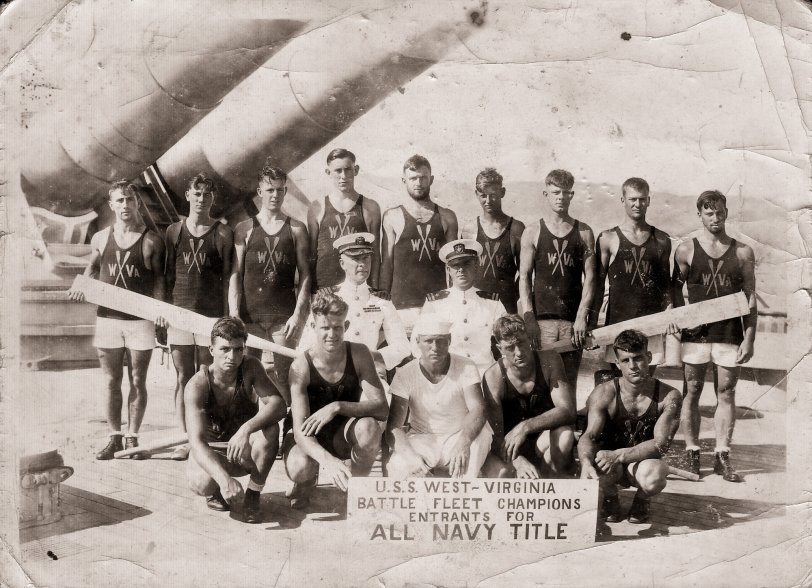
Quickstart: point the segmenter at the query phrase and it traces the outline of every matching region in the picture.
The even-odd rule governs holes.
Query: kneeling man
[[[189,481],[193,492],[206,497],[207,506],[214,510],[225,511],[238,502],[243,494],[242,485],[233,477],[251,474],[243,502],[243,515],[246,523],[261,523],[260,494],[277,454],[279,434],[278,423],[285,415],[286,403],[272,384],[259,360],[246,354],[247,330],[240,319],[228,317],[218,320],[212,329],[210,351],[213,359],[211,366],[202,365],[200,370],[187,383],[184,393],[186,423],[191,451],[187,469]],[[227,448],[221,452],[209,447],[209,442],[228,442]]]
[[[388,476],[397,479],[413,476],[421,477],[440,469],[447,470],[452,477],[476,478],[487,457],[491,445],[492,431],[485,418],[485,403],[476,366],[470,359],[449,353],[451,324],[437,315],[425,313],[418,316],[413,333],[418,351],[418,358],[399,368],[391,385],[392,402],[386,432],[387,443],[392,452],[388,465]]]
[[[587,429],[579,440],[578,452],[582,468],[581,478],[599,479],[603,499],[600,516],[608,522],[618,522],[624,518],[620,513],[617,485],[634,486],[638,489],[628,515],[629,522],[639,524],[648,522],[650,497],[659,493],[665,488],[668,466],[663,459],[678,428],[682,397],[677,390],[653,378],[649,373],[651,358],[646,337],[638,331],[627,330],[620,333],[612,344],[622,376],[598,385],[587,399],[588,419]]]
[[[520,316],[511,313],[496,320],[493,331],[502,357],[484,373],[483,384],[490,422],[494,430],[493,453],[501,459],[494,458],[490,461],[500,469],[493,471],[489,462],[487,469],[490,476],[513,470],[518,478],[538,478],[542,473],[556,475],[565,473],[572,463],[572,451],[574,444],[573,426],[576,417],[575,394],[565,374],[563,362],[556,351],[533,352],[524,321]]]
[[[288,477],[295,483],[289,495],[292,508],[303,508],[308,504],[310,491],[317,483],[320,465],[324,468],[330,481],[342,491],[346,491],[350,476],[368,476],[380,448],[381,428],[377,421],[384,421],[388,414],[388,407],[369,348],[361,344],[344,341],[348,304],[328,290],[322,290],[315,295],[311,308],[316,344],[295,359],[290,369],[291,413],[285,423],[286,434],[283,453]],[[351,462],[349,467],[342,461],[349,458]]]

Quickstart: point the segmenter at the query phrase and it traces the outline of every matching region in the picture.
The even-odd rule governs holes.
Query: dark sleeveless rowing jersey
[[[308,402],[311,415],[333,402],[341,401],[350,402],[359,402],[362,391],[360,381],[356,371],[352,357],[352,343],[345,341],[346,353],[346,362],[342,377],[337,381],[332,383],[323,378],[314,365],[309,351],[304,352],[309,368],[309,382],[307,389]],[[332,450],[332,441],[336,432],[346,424],[348,418],[340,416],[336,416],[322,428],[320,432],[316,435],[316,439],[329,450]],[[285,421],[284,430],[289,431],[292,427],[292,415],[289,414]]]
[[[580,235],[578,221],[574,220],[572,229],[564,237],[557,237],[548,229],[544,220],[540,219],[539,235],[536,250],[534,286],[534,302],[537,319],[555,319],[575,321],[581,300],[583,288],[584,259],[587,248]]]
[[[221,317],[224,309],[223,290],[223,267],[224,261],[217,247],[216,238],[218,222],[214,224],[200,237],[194,237],[188,229],[185,220],[181,220],[177,239],[174,244],[175,252],[175,276],[172,297],[173,304],[209,317]]]
[[[136,293],[152,297],[153,295],[155,277],[153,272],[146,267],[143,251],[144,238],[149,229],[145,228],[138,239],[129,248],[123,249],[117,245],[113,232],[110,226],[107,241],[101,255],[99,281],[120,287]],[[138,317],[100,306],[96,309],[98,317],[128,320],[142,320]]]
[[[393,259],[393,279],[391,289],[392,302],[397,309],[420,307],[424,302],[427,294],[446,288],[445,264],[438,258],[438,251],[445,243],[445,235],[438,207],[435,203],[433,215],[426,223],[418,222],[401,204],[400,208],[404,219],[404,228],[394,246]]]
[[[475,286],[486,291],[497,293],[504,306],[509,313],[517,313],[518,289],[516,278],[518,268],[515,255],[512,248],[510,232],[513,218],[511,217],[502,233],[497,238],[492,239],[486,235],[480,223],[479,217],[477,217],[477,229],[476,240],[483,246],[483,252],[480,258],[480,276]]]
[[[244,362],[238,369],[234,393],[225,405],[218,404],[211,383],[208,366],[203,364],[200,368],[207,380],[208,386],[208,394],[204,406],[207,423],[208,441],[229,441],[242,425],[258,413],[258,403],[250,397],[244,389],[243,376]]]
[[[602,449],[612,450],[623,448],[629,448],[654,438],[654,428],[660,415],[658,407],[660,388],[660,381],[656,379],[650,405],[642,415],[635,417],[630,415],[622,401],[618,377],[614,381],[616,412],[614,417],[606,421],[598,443]]]
[[[609,289],[609,300],[605,324],[607,325],[663,311],[667,305],[667,294],[670,282],[668,265],[662,266],[661,262],[664,246],[655,239],[655,229],[652,225],[648,239],[641,245],[636,245],[627,238],[619,227],[614,228],[619,240],[618,252],[608,267]]]
[[[555,407],[551,397],[551,393],[548,383],[544,377],[538,354],[534,353],[536,374],[534,387],[530,394],[522,394],[515,388],[509,379],[502,358],[498,362],[505,384],[505,392],[502,402],[502,409],[505,435],[523,421],[538,416]]]
[[[694,237],[694,253],[686,280],[688,291],[688,299],[691,304],[743,291],[743,277],[741,265],[736,253],[736,241],[732,239],[730,245],[723,255],[718,258],[710,257],[702,247],[698,240]],[[694,329],[683,330],[682,342],[721,343],[729,343],[739,345],[743,340],[743,327],[741,317],[703,325]]]
[[[363,196],[359,195],[355,204],[347,213],[340,213],[332,205],[329,197],[325,197],[324,206],[324,213],[319,228],[316,256],[316,263],[312,291],[316,292],[320,288],[328,287],[341,283],[345,277],[339,263],[340,255],[333,246],[334,241],[339,237],[349,234],[368,231],[363,215]]]
[[[274,235],[269,235],[263,228],[256,217],[253,216],[251,233],[245,248],[242,283],[243,291],[240,314],[246,323],[263,323],[263,319],[271,315],[291,316],[296,306],[295,273],[297,267],[295,243],[289,217],[285,220],[281,228]]]

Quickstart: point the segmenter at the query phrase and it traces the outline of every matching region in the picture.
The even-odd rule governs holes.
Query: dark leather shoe
[[[125,449],[132,449],[138,447],[138,439],[135,437],[125,436]],[[143,460],[148,457],[146,453],[137,453],[130,456],[130,459],[137,460]]]
[[[245,523],[254,524],[262,523],[262,514],[260,504],[260,492],[253,490],[246,490],[244,495],[243,504],[243,515]]]
[[[633,524],[643,524],[648,522],[650,517],[650,498],[638,491],[635,496],[629,511],[628,521]]]
[[[723,480],[736,483],[743,482],[743,478],[736,472],[730,462],[729,451],[722,452],[717,452],[715,456],[714,473],[722,476]]]
[[[685,455],[685,459],[684,461],[686,470],[697,475],[701,474],[700,473],[700,450],[686,450]]]
[[[620,503],[618,495],[604,496],[599,513],[599,517],[610,523],[614,523],[622,521],[624,517],[620,513]]]
[[[225,500],[222,496],[219,487],[213,495],[206,497],[206,504],[209,509],[221,512],[230,511],[230,506]]]
[[[111,435],[108,443],[106,447],[96,454],[95,458],[98,460],[109,460],[113,459],[116,452],[124,449],[122,442],[122,435],[118,434],[116,435]]]

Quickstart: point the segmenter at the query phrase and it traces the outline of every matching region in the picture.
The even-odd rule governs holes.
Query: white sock
[[[690,446],[686,446],[686,451],[699,451],[700,449],[700,447],[696,445],[692,445]]]
[[[126,437],[138,438],[138,433],[134,433],[128,432],[126,435]]]
[[[725,446],[719,446],[715,448],[715,453],[728,452],[730,451],[730,448]]]
[[[264,483],[262,484],[258,484],[253,481],[254,480],[249,479],[249,482],[246,489],[251,490],[258,492],[261,492],[264,487]]]
[[[117,435],[120,436],[122,435],[122,431],[120,430],[116,430],[118,431],[111,431],[109,435],[112,437]]]

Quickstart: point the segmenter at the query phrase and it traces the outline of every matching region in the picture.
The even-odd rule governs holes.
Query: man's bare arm
[[[595,265],[596,269],[592,303],[592,308],[590,309],[589,316],[588,328],[592,329],[597,326],[601,306],[603,302],[605,287],[605,283],[611,256],[611,231],[605,231],[598,237],[595,248]]]
[[[501,450],[501,448],[505,433],[504,428],[504,418],[502,406],[502,401],[504,394],[505,384],[498,364],[494,364],[486,370],[482,383],[486,409],[486,417],[493,430],[492,450],[498,455]]]
[[[391,291],[393,276],[393,264],[394,246],[396,239],[391,217],[396,209],[388,209],[383,215],[381,233],[381,263],[378,282],[379,288],[387,291]]]
[[[252,221],[249,219],[238,224],[235,230],[234,239],[234,250],[232,260],[232,270],[229,279],[229,288],[228,295],[229,315],[233,317],[239,317],[241,302],[241,298],[243,295],[242,286],[247,238],[248,232],[252,226]]]
[[[363,210],[368,230],[375,238],[377,244],[381,241],[381,212],[379,204],[375,201],[365,197],[363,205]],[[371,262],[369,282],[370,287],[374,289],[378,289],[381,260],[378,246],[373,247]]]
[[[219,244],[220,253],[223,260],[222,276],[223,316],[228,315],[230,310],[229,295],[230,281],[232,272],[234,243],[234,233],[229,226],[218,222],[217,233]]]
[[[350,348],[352,355],[352,360],[355,365],[363,392],[367,399],[356,402],[337,401],[339,415],[351,417],[371,417],[381,421],[386,421],[389,409],[382,385],[376,372],[372,355],[367,347],[361,344],[351,343]]]
[[[544,375],[550,387],[554,408],[547,411],[540,415],[526,420],[520,424],[526,428],[527,433],[532,433],[555,429],[557,427],[574,424],[576,416],[575,401],[575,393],[565,377],[563,362],[557,352],[542,352],[542,367]]]
[[[293,423],[293,431],[295,442],[305,454],[320,463],[325,463],[337,459],[318,443],[314,436],[305,435],[302,429],[303,422],[310,416],[310,407],[306,389],[309,383],[309,368],[305,355],[299,354],[291,366],[289,381],[291,392],[291,412]]]
[[[154,275],[153,298],[160,301],[166,301],[166,274],[165,270],[166,252],[163,239],[151,231],[146,234],[144,247],[146,248],[148,269],[152,271]]]
[[[598,440],[602,432],[608,417],[609,400],[613,397],[606,382],[595,388],[587,400],[588,422],[586,430],[580,438],[577,450],[582,466],[591,468],[593,474],[595,469],[595,457],[598,450]]]
[[[317,259],[319,227],[323,213],[322,200],[316,199],[311,202],[308,208],[307,215],[307,227],[310,243],[310,270],[311,276],[314,275]]]
[[[755,263],[755,258],[753,249],[746,245],[740,244],[737,249],[736,253],[739,258],[743,279],[742,288],[747,297],[750,310],[750,313],[743,318],[744,332],[744,340],[739,349],[736,362],[739,364],[745,363],[752,358],[754,343],[756,332],[758,314],[756,293],[755,288],[755,275],[754,271]]]
[[[444,235],[446,243],[457,239],[458,231],[458,220],[454,211],[448,208],[440,207],[441,220],[444,230]]]
[[[166,259],[165,264],[166,286],[167,300],[171,302],[174,289],[176,274],[176,255],[175,244],[181,227],[181,223],[186,221],[182,220],[168,226],[165,237],[165,255]]]
[[[215,454],[209,447],[206,439],[207,417],[205,411],[205,403],[208,393],[208,383],[204,374],[198,371],[187,384],[184,390],[185,420],[191,451],[195,460],[208,475],[222,488],[227,486],[230,478],[229,474]]]
[[[291,218],[291,228],[295,244],[297,268],[299,279],[296,304],[293,315],[298,329],[301,326],[306,318],[309,311],[312,277],[310,271],[310,245],[308,233],[304,224]]]
[[[597,266],[596,251],[593,246],[595,242],[594,235],[590,227],[586,225],[582,225],[579,230],[585,247],[584,256],[584,279],[581,300],[577,312],[574,328],[577,344],[582,345],[588,329],[590,314],[592,310],[595,293],[595,288],[597,277]]]
[[[681,393],[671,387],[664,400],[663,410],[655,425],[654,432],[654,438],[629,448],[616,449],[620,463],[626,464],[638,462],[647,459],[660,459],[665,456],[678,429],[682,400]]]
[[[540,347],[540,333],[534,308],[532,289],[532,283],[536,254],[536,244],[539,227],[534,223],[523,232],[521,239],[521,246],[519,272],[519,310],[525,322],[531,342],[536,349]]]
[[[671,287],[672,303],[673,307],[680,307],[685,305],[685,300],[683,288],[690,269],[691,258],[692,254],[691,250],[692,246],[691,241],[685,241],[677,246],[674,256],[674,267],[671,282]]]

